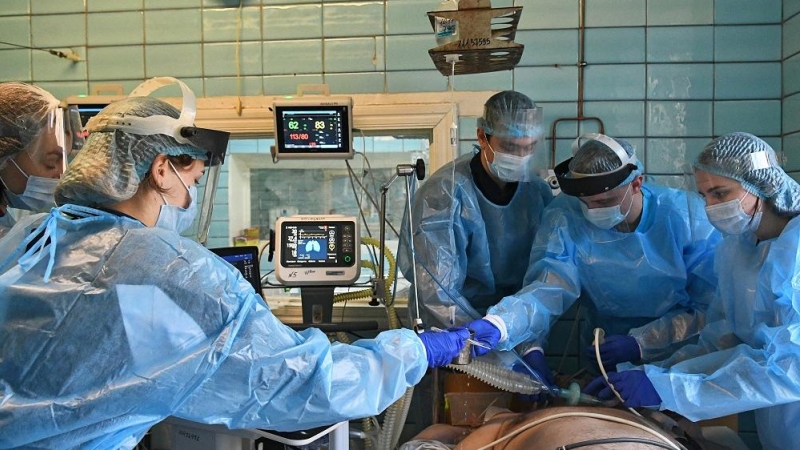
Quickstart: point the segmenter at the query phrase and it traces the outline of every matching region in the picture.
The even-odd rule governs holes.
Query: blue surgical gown
[[[663,357],[698,333],[704,322],[704,312],[713,297],[716,281],[713,269],[714,248],[720,239],[720,235],[707,220],[702,201],[697,195],[680,190],[644,183],[642,216],[636,230],[628,233],[598,228],[585,219],[579,198],[562,194],[545,211],[543,223],[534,243],[524,287],[519,293],[505,298],[488,312],[499,316],[506,323],[508,339],[500,343],[500,349],[507,349],[526,341],[544,343],[553,322],[581,296],[590,302],[594,325],[603,328],[607,334],[629,334],[635,337],[646,360]]]
[[[700,420],[754,410],[759,437],[765,450],[797,448],[800,438],[800,218],[793,218],[777,238],[757,243],[753,234],[726,237],[718,247],[715,263],[719,277],[718,293],[708,312],[708,324],[702,331],[697,344],[684,347],[671,358],[656,365],[644,365],[645,372],[662,399],[662,408],[674,411],[692,420]]]
[[[539,226],[543,210],[553,199],[552,189],[539,177],[530,182],[520,182],[509,204],[501,206],[489,202],[476,186],[470,167],[473,153],[461,157],[437,170],[416,192],[412,215],[417,268],[409,298],[412,305],[416,288],[420,299],[420,314],[427,325],[446,326],[462,324],[483,315],[490,306],[521,288],[526,268],[521,262],[528,260],[532,240]],[[407,277],[412,273],[410,257],[401,253],[397,264]],[[455,306],[454,319],[451,324],[451,306]]]
[[[31,227],[17,226],[0,244],[0,260],[12,261],[0,273],[0,448],[132,448],[150,427],[170,415],[196,422],[219,424],[234,428],[300,429],[378,414],[420,380],[427,367],[424,346],[410,329],[382,332],[376,339],[356,341],[353,345],[331,344],[325,334],[313,328],[298,333],[281,324],[238,271],[203,247],[168,230],[146,227],[132,219],[88,208],[66,205],[39,219],[42,225],[30,234]]]

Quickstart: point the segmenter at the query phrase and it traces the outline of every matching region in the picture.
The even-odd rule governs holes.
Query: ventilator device
[[[356,281],[360,274],[360,244],[359,223],[355,217],[347,217],[339,215],[298,215],[279,219],[276,223],[275,272],[277,279],[285,285],[300,286],[329,285],[349,285]]]

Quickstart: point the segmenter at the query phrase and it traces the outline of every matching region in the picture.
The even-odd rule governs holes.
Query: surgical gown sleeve
[[[644,366],[647,375],[663,400],[662,408],[675,411],[692,420],[698,420],[800,401],[800,306],[800,287],[796,281],[800,275],[798,260],[798,238],[800,234],[800,222],[795,218],[769,246],[764,259],[765,242],[750,250],[741,240],[736,248],[741,255],[730,254],[719,262],[720,286],[727,285],[734,288],[729,295],[717,299],[723,306],[726,323],[715,329],[704,329],[700,340],[708,345],[701,350],[710,350],[715,346],[736,345],[730,348],[710,352],[664,367],[649,365]],[[754,282],[748,277],[752,274],[758,275]],[[734,236],[725,239],[739,239]]]
[[[574,257],[576,250],[566,222],[568,218],[561,211],[559,206],[564,199],[558,198],[545,209],[541,228],[537,233],[530,256],[529,267],[525,277],[523,287],[517,294],[503,298],[498,304],[489,309],[488,313],[499,316],[506,325],[507,338],[498,344],[500,350],[510,350],[523,342],[543,347],[552,324],[577,300],[581,291],[580,279]]]
[[[361,339],[350,345],[332,343],[316,328],[297,333],[281,324],[262,303],[255,303],[233,345],[230,354],[215,373],[199,387],[174,415],[189,420],[206,423],[224,424],[230,428],[264,428],[276,430],[294,430],[332,424],[341,421],[377,415],[403,395],[408,387],[417,384],[426,370],[425,355],[420,339],[410,330],[383,331],[374,339]]]
[[[721,236],[706,219],[702,203],[695,195],[688,195],[688,204],[691,211],[683,214],[687,229],[688,238],[684,243],[677,242],[676,246],[682,245],[682,261],[686,269],[686,302],[679,305],[659,318],[643,326],[631,330],[629,334],[636,339],[640,347],[643,361],[655,361],[668,357],[695,338],[707,322],[706,313],[714,297],[717,284],[717,277],[714,270],[715,250],[720,240]]]

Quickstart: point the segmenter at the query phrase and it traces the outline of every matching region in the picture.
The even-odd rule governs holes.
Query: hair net
[[[157,155],[162,154],[173,156],[188,155],[196,159],[206,159],[206,152],[191,145],[178,143],[173,137],[161,134],[147,135],[138,135],[117,130],[94,132],[90,134],[83,148],[70,165],[56,189],[55,196],[57,204],[70,203],[87,206],[101,206],[113,204],[130,198],[134,195]],[[129,115],[139,117],[162,115],[177,118],[180,113],[175,107],[153,97],[131,97],[110,104],[98,113],[98,118],[116,115]]]
[[[622,162],[616,152],[599,140],[595,139],[591,139],[582,144],[571,160],[568,166],[570,173],[591,174],[602,174],[614,171],[622,166]],[[632,182],[635,177],[641,175],[642,171],[641,163],[636,157],[636,151],[634,146],[626,141],[618,138],[606,137],[618,143],[622,147],[629,157],[634,158],[638,169],[631,172],[628,177],[616,187],[624,186]]]
[[[27,147],[47,124],[49,113],[59,106],[59,101],[53,95],[39,87],[18,82],[0,83],[0,168],[4,165],[7,160]]]
[[[538,136],[542,135],[542,122],[541,111],[530,98],[519,92],[507,90],[495,94],[488,99],[484,106],[483,116],[477,119],[477,126],[484,130],[485,134],[490,136],[518,138],[516,137]]]
[[[800,185],[785,173],[778,163],[774,150],[763,140],[751,134],[742,132],[734,132],[715,139],[705,147],[694,163],[694,167],[712,174],[738,180],[748,192],[771,203],[779,215],[794,215],[800,213]]]

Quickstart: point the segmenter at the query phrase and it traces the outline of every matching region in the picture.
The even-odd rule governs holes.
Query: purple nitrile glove
[[[612,372],[608,373],[609,384],[611,383],[623,399],[626,406],[631,407],[659,407],[663,401],[644,372],[640,370],[628,370],[620,372]],[[583,392],[591,395],[595,395],[601,400],[608,400],[616,397],[606,382],[602,377],[597,377],[584,388]]]
[[[422,342],[426,350],[426,354],[429,367],[442,367],[448,365],[459,353],[466,344],[466,342],[469,337],[469,331],[465,328],[451,328],[450,330],[441,332],[426,331],[418,335]]]
[[[526,363],[539,375],[538,379],[540,379],[549,387],[554,386],[555,382],[552,372],[549,367],[542,352],[538,350],[533,350],[522,357]],[[545,390],[537,394],[528,395],[522,394],[518,394],[519,398],[527,402],[545,403],[549,395]],[[536,379],[528,370],[525,366],[520,363],[516,363],[512,368],[514,371],[524,373]]]
[[[487,320],[483,319],[478,319],[463,325],[468,329],[474,332],[474,340],[479,342],[489,348],[481,347],[477,345],[473,345],[473,356],[481,356],[487,353],[496,346],[500,339],[501,333],[499,329],[493,324]]]
[[[631,336],[612,335],[606,337],[604,343],[599,346],[602,364],[606,371],[612,371],[616,369],[617,364],[624,362],[631,362],[639,360],[641,356],[640,348],[635,338]],[[595,345],[589,345],[586,350],[586,354],[591,360],[596,362]]]

